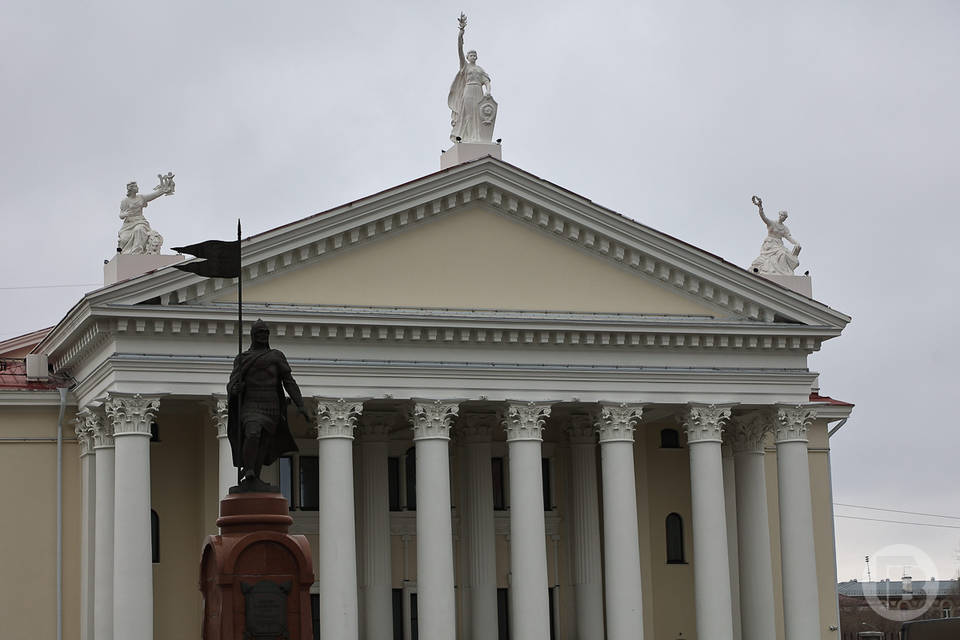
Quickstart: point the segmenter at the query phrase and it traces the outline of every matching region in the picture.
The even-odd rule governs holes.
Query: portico
[[[237,479],[225,433],[225,389],[239,333],[261,317],[286,355],[317,420],[309,425],[292,411],[289,421],[300,449],[265,471],[290,499],[295,532],[308,536],[315,560],[315,615],[322,637],[428,639],[733,637],[797,640],[822,639],[829,610],[820,599],[834,547],[823,526],[826,425],[850,409],[811,393],[818,375],[807,368],[807,357],[842,329],[848,318],[814,301],[612,213],[490,157],[244,241],[244,327],[235,323],[235,283],[164,269],[89,295],[46,340],[55,369],[72,371],[84,437],[91,437],[82,478],[83,511],[91,516],[83,565],[93,589],[84,605],[92,638],[167,637],[190,625],[168,612],[197,609],[195,549],[204,535],[216,532],[217,501]]]

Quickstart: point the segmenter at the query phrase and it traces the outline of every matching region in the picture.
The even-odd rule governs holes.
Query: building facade
[[[852,406],[820,395],[806,358],[842,331],[850,318],[780,283],[749,272],[492,157],[482,157],[242,241],[244,327],[236,319],[237,282],[163,268],[90,292],[31,347],[70,388],[67,412],[77,435],[63,446],[63,618],[65,639],[198,638],[200,629],[199,550],[206,535],[217,533],[218,501],[237,480],[226,435],[225,387],[240,335],[259,317],[271,328],[271,345],[284,351],[317,416],[314,424],[289,414],[300,451],[282,458],[265,473],[289,498],[296,532],[308,536],[314,556],[317,629],[321,638],[534,639],[836,639],[836,581],[827,425],[848,416]],[[48,388],[0,387],[0,475],[16,491],[9,508],[35,524],[4,527],[4,615],[21,638],[51,612],[50,486],[60,399]],[[35,490],[22,481],[40,475]]]

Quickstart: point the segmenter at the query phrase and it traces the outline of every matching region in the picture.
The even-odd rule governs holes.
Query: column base
[[[288,500],[278,493],[246,492],[229,495],[220,502],[220,517],[217,522],[222,534],[208,536],[203,548],[200,570],[200,587],[204,603],[202,639],[207,640],[231,640],[242,637],[283,637],[292,640],[308,640],[313,637],[309,589],[314,581],[311,554],[306,537],[287,533],[293,521],[288,512]]]

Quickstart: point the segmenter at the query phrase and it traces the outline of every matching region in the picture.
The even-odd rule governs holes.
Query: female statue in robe
[[[162,236],[152,229],[143,214],[143,210],[149,202],[163,195],[169,195],[174,192],[173,173],[161,177],[161,183],[154,191],[145,195],[140,195],[138,186],[136,182],[127,183],[127,195],[121,202],[120,206],[121,212],[119,216],[123,222],[118,234],[118,253],[127,254],[159,254],[162,243]]]
[[[490,141],[481,139],[481,121],[482,117],[480,105],[482,99],[491,94],[491,84],[489,75],[476,63],[477,53],[473,49],[464,55],[463,44],[466,16],[461,14],[459,21],[458,49],[460,68],[452,83],[448,97],[448,105],[451,110],[451,122],[452,130],[450,136],[452,142],[473,142]]]
[[[793,275],[794,271],[799,264],[798,254],[802,248],[792,237],[788,228],[784,223],[788,216],[787,211],[780,211],[776,223],[765,216],[762,205],[762,200],[757,196],[753,196],[752,201],[758,208],[760,217],[767,227],[768,234],[762,244],[760,254],[751,265],[751,270],[757,273],[780,275]],[[790,241],[795,246],[789,252],[783,243],[783,239]]]

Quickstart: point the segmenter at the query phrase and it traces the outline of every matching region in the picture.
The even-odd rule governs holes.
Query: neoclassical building
[[[265,473],[289,498],[294,532],[308,536],[315,564],[314,605],[317,633],[325,640],[769,639],[806,640],[836,638],[837,606],[827,426],[850,415],[851,405],[822,396],[806,358],[840,333],[851,318],[803,294],[806,278],[765,278],[642,224],[643,210],[616,213],[496,158],[464,150],[438,172],[246,239],[242,243],[244,327],[237,324],[235,280],[208,279],[165,266],[85,294],[54,328],[0,346],[10,366],[0,378],[0,468],[7,516],[0,540],[0,615],[10,637],[54,637],[57,572],[62,576],[64,638],[83,640],[200,638],[199,552],[206,536],[217,532],[218,501],[237,480],[226,435],[225,386],[241,334],[259,317],[270,326],[272,346],[284,351],[317,417],[313,425],[289,412],[299,451],[282,458]],[[55,487],[59,386],[69,387],[62,452],[62,560],[56,560]],[[52,379],[27,381],[17,365],[25,350],[48,357]]]

